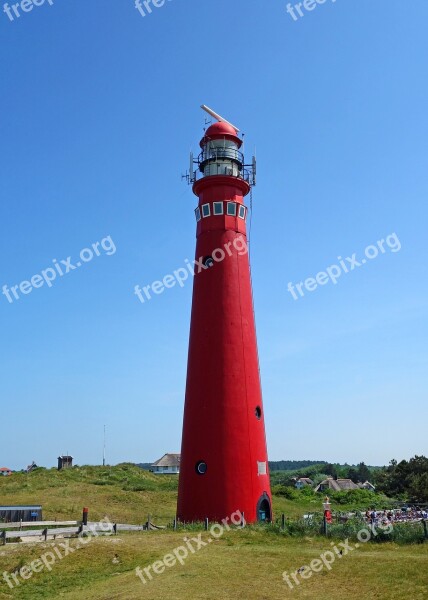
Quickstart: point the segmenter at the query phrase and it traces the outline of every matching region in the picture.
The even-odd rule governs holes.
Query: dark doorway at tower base
[[[257,520],[260,522],[271,522],[271,506],[269,496],[265,492],[259,500],[257,504]]]

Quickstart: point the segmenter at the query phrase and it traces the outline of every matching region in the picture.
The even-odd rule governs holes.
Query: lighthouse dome
[[[221,135],[230,134],[236,137],[236,132],[235,128],[231,125],[225,122],[215,122],[206,130],[206,135],[210,137],[213,135]]]
[[[225,139],[232,141],[237,144],[238,148],[242,146],[242,140],[238,137],[236,129],[231,125],[227,123],[222,121],[213,123],[206,131],[204,136],[200,143],[201,147],[202,147],[212,140]]]

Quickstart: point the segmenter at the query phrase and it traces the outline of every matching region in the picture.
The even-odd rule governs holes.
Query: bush
[[[306,498],[311,498],[315,496],[316,494],[311,486],[310,486],[307,485],[300,489],[298,493],[302,496]]]
[[[272,487],[272,494],[274,495],[283,497],[292,500],[296,500],[299,496],[298,492],[293,488],[289,486],[281,485],[283,484],[277,484]]]
[[[344,505],[351,505],[358,509],[377,508],[386,508],[391,502],[385,496],[363,489],[359,489],[355,490],[343,491],[336,492],[334,491],[326,492],[333,504]]]

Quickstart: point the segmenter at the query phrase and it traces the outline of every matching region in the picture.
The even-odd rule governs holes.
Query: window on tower
[[[228,202],[227,205],[227,215],[232,216],[236,216],[236,203],[232,202]]]
[[[201,212],[199,207],[198,206],[195,210],[196,221],[199,222],[201,219]]]
[[[223,206],[223,202],[214,202],[214,215],[223,215],[224,213]]]
[[[258,475],[266,475],[267,473],[267,467],[266,462],[261,462],[257,461]]]
[[[195,468],[196,472],[200,475],[204,475],[206,473],[207,469],[207,465],[204,461],[200,461],[196,463]]]
[[[212,257],[210,256],[208,256],[204,258],[203,261],[204,266],[211,268],[213,265],[214,267],[214,261]]]
[[[245,220],[246,214],[246,207],[244,205],[240,205],[239,208],[238,216],[242,219]]]
[[[205,204],[203,205],[202,206],[202,215],[204,218],[209,217],[211,213],[210,204]]]

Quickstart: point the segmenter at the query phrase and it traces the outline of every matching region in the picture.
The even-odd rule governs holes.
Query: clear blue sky
[[[1,343],[0,370],[2,417],[0,465],[19,469],[32,462],[53,466],[59,453],[71,452],[78,464],[101,462],[103,425],[108,429],[107,461],[147,461],[180,449],[192,283],[169,290],[142,306],[133,292],[135,284],[146,285],[178,268],[194,254],[196,197],[180,178],[187,166],[189,148],[197,149],[205,118],[198,105],[208,103],[245,131],[249,155],[256,145],[259,168],[252,223],[252,257],[255,304],[270,459],[320,459],[378,464],[427,452],[427,342],[428,56],[426,0],[403,1],[329,0],[295,22],[286,11],[286,1],[172,0],[143,19],[130,0],[56,0],[12,20],[0,11],[2,93],[0,97],[1,147],[0,285],[15,286],[70,255],[75,263],[81,250],[110,235],[117,252],[102,255],[11,303],[0,294]],[[365,247],[396,232],[402,250],[386,253],[295,301],[287,289],[288,282],[300,283],[336,262],[338,256],[363,255]]]

